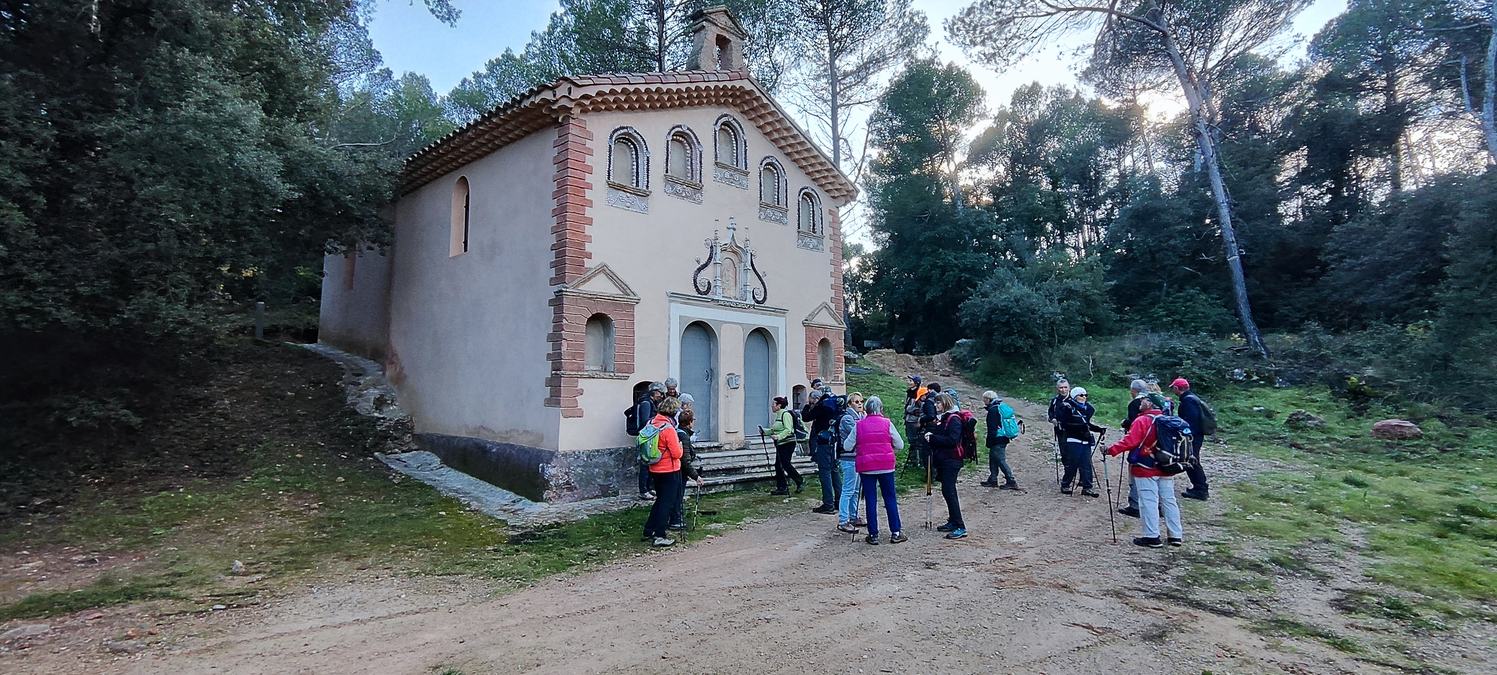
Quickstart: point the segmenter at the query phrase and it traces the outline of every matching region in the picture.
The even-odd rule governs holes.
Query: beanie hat
[[[1146,397],[1153,405],[1155,409],[1164,410],[1166,406],[1166,399],[1162,394],[1152,393]]]
[[[1088,395],[1086,389],[1082,387],[1077,387],[1071,390],[1071,394],[1072,398]]]
[[[911,374],[908,376],[916,385],[920,385],[922,382],[922,377],[917,374]]]

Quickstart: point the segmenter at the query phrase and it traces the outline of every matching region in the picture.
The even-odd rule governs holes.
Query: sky
[[[425,74],[439,94],[450,91],[459,81],[508,48],[522,50],[532,31],[544,28],[550,13],[560,8],[557,0],[452,0],[463,13],[456,26],[448,27],[431,16],[420,0],[382,0],[370,25],[371,36],[389,68],[398,73],[409,71]],[[927,14],[940,57],[968,68],[987,91],[990,110],[1006,103],[1015,88],[1038,80],[1048,85],[1076,83],[1069,52],[1085,40],[1057,47],[1002,73],[974,63],[946,39],[943,23],[973,0],[914,0],[913,7]],[[1292,32],[1308,40],[1326,21],[1345,10],[1346,0],[1318,0],[1297,18]],[[1303,55],[1303,43],[1286,56],[1291,60]]]
[[[551,13],[559,8],[559,0],[451,0],[462,12],[456,26],[444,25],[429,14],[421,0],[381,0],[369,27],[371,36],[386,65],[397,74],[408,71],[426,75],[435,91],[442,95],[507,48],[521,51],[533,31],[543,29]],[[967,68],[986,91],[987,109],[993,111],[1006,104],[1016,88],[1035,81],[1048,85],[1079,86],[1075,74],[1077,64],[1074,52],[1087,41],[1084,35],[1060,44],[1000,73],[973,61],[947,39],[943,23],[974,0],[912,0],[913,8],[926,13],[939,58]],[[1287,65],[1303,57],[1305,43],[1329,20],[1345,10],[1347,0],[1317,0],[1296,19],[1285,39],[1294,45],[1282,56]],[[1184,108],[1177,98],[1164,96],[1144,101],[1156,115],[1170,115]],[[852,240],[868,243],[859,208],[842,216]],[[849,121],[859,130],[870,110],[857,110]],[[978,134],[986,123],[972,129],[968,137]],[[812,129],[804,120],[797,120],[803,128]],[[853,146],[859,146],[855,130]]]

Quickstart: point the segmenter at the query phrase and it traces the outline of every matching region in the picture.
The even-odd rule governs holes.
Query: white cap
[[[1087,391],[1082,387],[1076,387],[1071,390],[1071,394],[1072,398],[1087,395]]]

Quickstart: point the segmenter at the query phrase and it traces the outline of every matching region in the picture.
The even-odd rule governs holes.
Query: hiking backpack
[[[1000,435],[1006,438],[1011,439],[1017,438],[1020,434],[1020,427],[1016,416],[1013,410],[1005,403],[1000,402],[999,408],[1001,423]]]
[[[626,409],[623,414],[626,419],[626,433],[632,437],[638,436],[640,432],[640,422],[637,418],[637,412],[639,407],[639,403],[635,403]]]
[[[664,457],[660,445],[660,435],[663,430],[671,426],[668,422],[663,422],[659,427],[654,424],[646,424],[636,437],[638,457],[641,463],[647,465],[653,465],[659,462]]]
[[[792,440],[799,443],[809,440],[809,432],[802,421],[799,411],[788,411],[792,418],[792,427],[793,431]]]
[[[961,431],[960,444],[958,450],[961,459],[965,461],[976,460],[978,445],[975,432],[977,423],[976,416],[968,410],[962,409],[955,413],[961,420]]]
[[[1132,462],[1146,467],[1150,466],[1167,476],[1173,476],[1184,472],[1194,460],[1190,455],[1192,434],[1189,424],[1182,418],[1171,415],[1158,415],[1153,418],[1153,424],[1156,435],[1157,443],[1150,454],[1145,456],[1137,449],[1137,461]]]
[[[1199,435],[1204,436],[1213,435],[1217,433],[1217,419],[1214,411],[1200,396],[1190,392],[1187,396],[1194,398],[1200,410],[1201,428]],[[1184,398],[1182,397],[1182,405]]]

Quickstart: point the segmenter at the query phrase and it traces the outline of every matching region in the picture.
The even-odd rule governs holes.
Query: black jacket
[[[1057,408],[1057,423],[1065,438],[1073,438],[1093,442],[1092,432],[1102,432],[1102,428],[1092,424],[1091,419],[1095,412],[1094,408],[1089,404],[1076,401],[1068,398],[1061,402]]]
[[[1125,432],[1129,429],[1132,423],[1141,413],[1141,403],[1144,397],[1134,397],[1129,404],[1126,418],[1121,425],[1121,429]]]
[[[928,392],[922,401],[921,408],[920,428],[924,431],[934,431],[939,417],[936,406],[935,400],[940,392]]]
[[[1000,401],[992,401],[986,408],[986,426],[987,430],[985,446],[989,448],[992,448],[998,445],[1003,423],[1002,416],[1000,412]]]
[[[962,418],[954,412],[943,413],[939,421],[931,431],[932,435],[928,442],[932,450],[932,456],[941,459],[961,461],[962,424]]]
[[[696,479],[699,475],[699,469],[697,465],[697,455],[691,442],[690,438],[691,434],[686,430],[677,428],[677,435],[682,447],[683,453],[680,461],[681,471],[684,476],[691,479]]]

